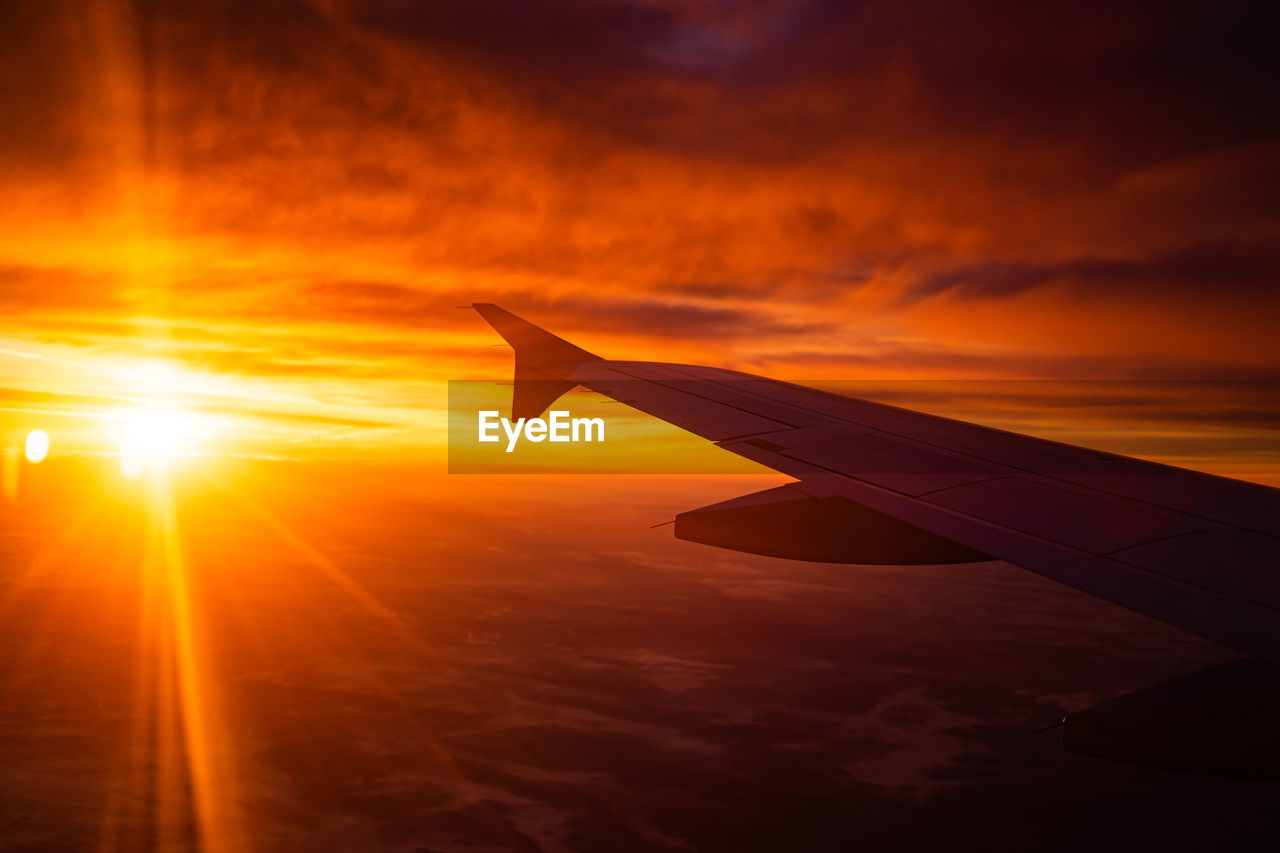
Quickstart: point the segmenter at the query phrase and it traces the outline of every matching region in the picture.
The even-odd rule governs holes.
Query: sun
[[[47,457],[51,444],[49,434],[40,428],[32,431],[27,435],[25,443],[25,455],[28,461],[34,464],[40,463]]]
[[[206,417],[174,407],[151,407],[122,413],[116,418],[112,430],[118,443],[122,472],[131,479],[149,468],[164,468],[177,460],[197,454],[200,450],[201,443],[212,431],[212,424]]]

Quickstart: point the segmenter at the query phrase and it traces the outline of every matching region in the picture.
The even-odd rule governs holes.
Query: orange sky
[[[511,356],[463,303],[494,300],[606,356],[717,363],[795,379],[1115,378],[1276,379],[1280,268],[1274,63],[1247,18],[1229,12],[1214,20],[1073,6],[1073,14],[940,3],[924,27],[898,3],[763,3],[746,10],[717,3],[330,2],[257,4],[16,3],[3,12],[0,174],[0,428],[13,436],[40,425],[55,431],[55,450],[110,448],[100,423],[114,411],[165,396],[216,418],[225,450],[279,455],[326,453],[431,456],[443,442],[443,379],[504,375]],[[1149,422],[1189,438],[1187,447],[1147,451],[1215,466],[1213,445],[1250,458],[1217,467],[1247,473],[1266,463],[1277,412],[1217,391],[1191,401],[1179,393]],[[1044,406],[1040,420],[1062,427],[1065,419]]]

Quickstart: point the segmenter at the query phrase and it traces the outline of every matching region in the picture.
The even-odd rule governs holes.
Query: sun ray
[[[32,583],[43,575],[63,557],[74,544],[83,539],[83,535],[98,518],[101,510],[101,503],[95,500],[91,500],[80,507],[72,519],[59,530],[56,537],[35,556],[24,569],[10,580],[4,593],[0,598],[0,618],[4,618],[9,609],[15,605]]]
[[[172,481],[165,469],[146,471],[143,521],[146,531],[141,569],[136,580],[140,597],[137,658],[134,665],[132,748],[106,799],[98,849],[105,852],[135,847],[130,829],[154,836],[162,848],[183,848],[193,845],[214,853],[249,849],[235,763],[235,741],[228,726],[211,649],[184,552]]]
[[[171,623],[176,682],[174,693],[178,701],[185,752],[189,765],[202,847],[211,851],[242,849],[243,836],[230,757],[231,739],[220,717],[215,678],[209,667],[201,641],[197,614],[191,602],[187,571],[180,540],[170,481],[167,477],[158,475],[152,478],[149,506],[155,513],[161,548],[160,561],[169,619]]]
[[[263,526],[371,614],[389,626],[395,633],[422,651],[427,648],[398,616],[336,564],[263,507],[244,496],[239,494],[238,499],[242,507]]]
[[[269,511],[247,497],[224,486],[223,493],[234,497],[242,508],[278,539],[390,629],[411,648],[420,654],[435,656],[434,651],[392,611],[346,572]],[[426,746],[455,781],[461,784],[469,784],[468,778],[441,742],[429,732],[422,731]],[[365,667],[360,667],[361,675],[384,697],[406,704],[404,697]]]

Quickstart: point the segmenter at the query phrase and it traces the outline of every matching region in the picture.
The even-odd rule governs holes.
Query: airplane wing
[[[734,371],[690,365],[608,360],[597,357],[490,303],[473,306],[516,350],[515,416],[535,417],[561,393],[579,384],[717,443],[720,447],[795,478],[798,482],[677,515],[676,537],[746,552],[796,559],[846,563],[923,564],[1003,560],[1246,653],[1258,661],[1172,690],[1165,684],[1145,702],[1108,703],[1067,719],[1063,742],[1077,751],[1132,761],[1228,772],[1259,775],[1257,738],[1231,756],[1187,754],[1185,724],[1170,747],[1168,712],[1221,693],[1229,710],[1273,702],[1280,711],[1280,493],[1264,486],[1021,435]],[[1280,770],[1280,744],[1269,721],[1258,721],[1270,739],[1270,761]],[[1209,728],[1241,735],[1241,719],[1218,716]],[[1223,683],[1216,693],[1204,685]]]

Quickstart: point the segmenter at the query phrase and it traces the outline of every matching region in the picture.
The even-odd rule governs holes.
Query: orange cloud
[[[409,442],[421,409],[439,413],[442,379],[505,373],[507,356],[458,304],[502,301],[606,354],[784,368],[789,376],[965,376],[1273,376],[1280,348],[1267,320],[1279,309],[1277,240],[1274,60],[1246,10],[1194,16],[1101,4],[1058,15],[1046,9],[937,4],[922,12],[900,4],[771,3],[745,9],[710,3],[465,2],[201,3],[149,9],[105,2],[20,4],[7,11],[3,106],[22,120],[4,125],[0,174],[0,335],[25,356],[124,365],[150,357],[253,387],[252,410],[390,424]],[[6,385],[77,394],[70,378],[32,371],[29,357],[5,368]]]

